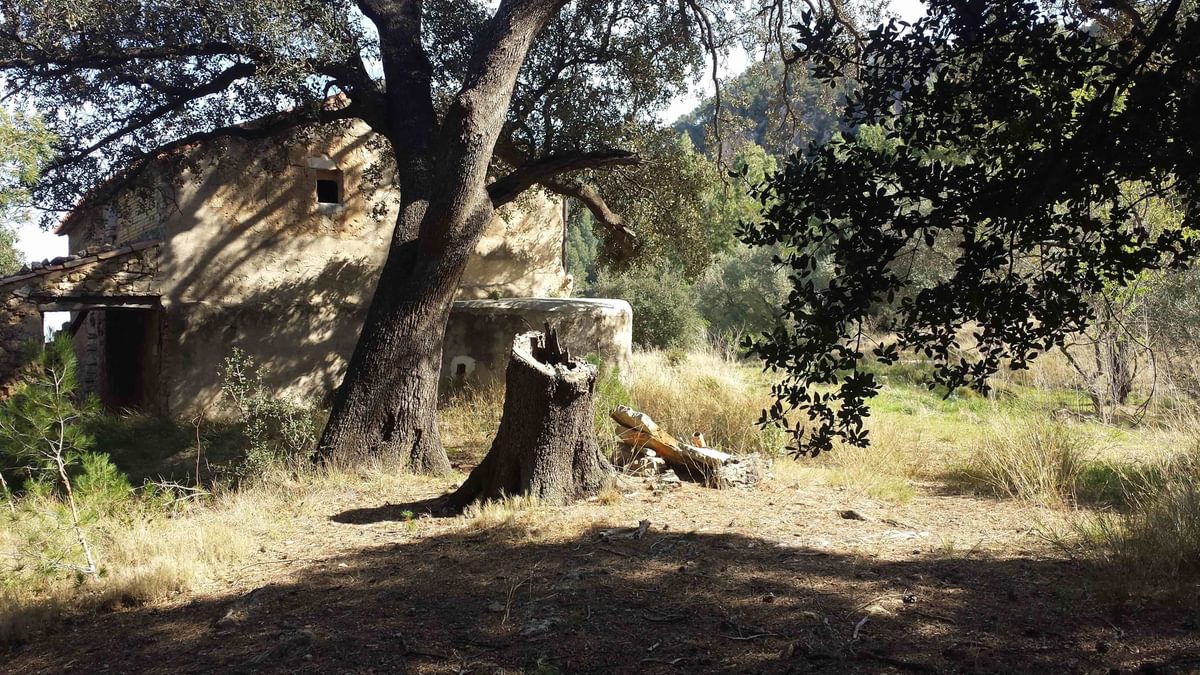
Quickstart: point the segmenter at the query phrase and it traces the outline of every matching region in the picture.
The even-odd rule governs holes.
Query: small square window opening
[[[322,178],[316,179],[316,188],[317,202],[323,204],[340,204],[341,200],[340,187],[337,180]]]

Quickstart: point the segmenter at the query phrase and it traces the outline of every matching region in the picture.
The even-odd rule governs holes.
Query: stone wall
[[[4,312],[0,317],[0,396],[9,393],[17,370],[26,356],[29,345],[40,345],[43,339],[42,310],[73,309],[104,298],[120,298],[153,297],[155,275],[158,268],[158,242],[143,242],[136,245],[117,248],[110,247],[82,252],[78,255],[56,259],[48,264],[26,267],[16,274],[0,280],[0,299]],[[88,361],[81,353],[81,377],[86,390],[89,383]]]
[[[30,347],[38,344],[42,328],[42,315],[37,306],[29,301],[14,289],[2,288],[0,292],[3,298],[4,315],[0,319],[0,397],[7,396],[11,391],[15,376],[25,358]]]

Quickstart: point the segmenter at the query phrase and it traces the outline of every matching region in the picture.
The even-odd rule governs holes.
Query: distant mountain
[[[836,95],[823,85],[809,78],[801,65],[790,66],[786,97],[784,90],[784,65],[777,60],[756,63],[722,87],[721,140],[728,151],[747,141],[754,142],[776,156],[785,156],[816,143],[826,142],[837,128]],[[713,157],[712,125],[714,101],[709,99],[674,123],[675,128],[688,134],[698,151]]]

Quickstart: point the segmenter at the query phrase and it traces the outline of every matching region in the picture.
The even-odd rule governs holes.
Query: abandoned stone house
[[[35,265],[0,281],[0,305],[8,315],[0,320],[0,394],[13,376],[20,342],[41,338],[43,312],[68,311],[84,390],[97,393],[108,409],[136,409],[175,416],[214,411],[220,391],[220,367],[237,346],[264,367],[269,385],[284,395],[319,401],[338,384],[356,340],[387,249],[398,201],[378,140],[362,123],[335,128],[306,128],[269,140],[226,140],[197,145],[160,158],[135,175],[115,178],[96,188],[56,230],[68,238],[73,255]],[[565,238],[562,204],[535,192],[504,209],[489,226],[468,266],[447,330],[443,366],[444,379],[485,379],[502,373],[512,336],[550,319],[561,325],[573,353],[592,353],[627,370],[631,347],[631,311],[624,301],[565,299],[572,283],[564,268]]]

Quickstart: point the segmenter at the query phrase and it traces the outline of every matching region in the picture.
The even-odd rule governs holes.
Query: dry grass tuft
[[[624,500],[624,495],[618,487],[614,485],[609,485],[603,489],[597,494],[596,499],[600,504],[607,506],[618,504]]]
[[[710,445],[735,454],[760,453],[774,455],[783,450],[784,438],[780,430],[759,428],[757,423],[760,412],[770,405],[769,385],[757,369],[715,349],[709,348],[684,354],[640,350],[635,354],[632,372],[619,377],[610,370],[601,374],[596,393],[596,433],[602,449],[611,452],[618,445],[608,411],[618,405],[628,405],[647,413],[667,431],[684,439],[696,431],[702,432]],[[439,424],[447,450],[466,459],[478,459],[486,453],[500,421],[504,397],[503,383],[498,383],[461,390],[446,397],[440,411]]]
[[[826,483],[836,487],[844,487],[877,499],[906,504],[917,494],[913,481],[917,473],[918,461],[922,457],[920,436],[907,434],[891,426],[872,429],[872,446],[861,448],[843,444],[823,458],[817,458],[827,472]]]
[[[961,486],[981,493],[1013,498],[1053,507],[1061,507],[1075,501],[1087,457],[1092,451],[1090,436],[1071,426],[1047,420],[1034,419],[1015,421],[996,426],[983,436],[963,464],[950,470],[949,478]]]
[[[499,531],[520,534],[527,534],[538,526],[543,514],[538,508],[538,499],[527,495],[521,495],[473,503],[466,508],[462,516],[469,531]]]
[[[635,353],[633,377],[628,391],[631,406],[648,414],[666,430],[676,436],[686,438],[696,431],[702,432],[710,445],[735,454],[759,453],[773,455],[781,452],[785,444],[782,431],[757,427],[758,415],[771,404],[768,381],[754,368],[714,349],[690,352],[685,358],[660,352],[647,351]],[[605,432],[612,436],[611,423]]]
[[[63,553],[71,554],[72,539],[55,513],[62,506],[52,495],[31,495],[17,500],[14,510],[0,509],[0,643],[25,641],[64,613],[135,606],[222,584],[237,561],[253,557],[265,543],[284,538],[308,516],[323,517],[359,494],[377,497],[404,479],[410,486],[425,479],[398,476],[393,467],[382,466],[349,472],[315,471],[300,476],[264,477],[235,490],[225,489],[203,499],[172,502],[168,499],[133,495],[88,514],[87,533],[102,571],[99,579],[82,583],[73,572],[52,563]]]
[[[1083,513],[1076,518],[1065,536],[1056,537],[1058,544],[1097,563],[1104,578],[1102,589],[1109,599],[1120,600],[1133,595],[1178,591],[1193,584],[1200,575],[1200,446],[1194,445],[1188,449],[1160,459],[1150,473],[1156,477],[1153,485],[1143,483],[1128,497],[1128,507],[1122,512]]]
[[[63,593],[56,593],[41,597],[29,597],[19,589],[6,588],[0,587],[0,645],[12,643],[23,643],[38,630],[54,621],[66,611],[70,599]]]

